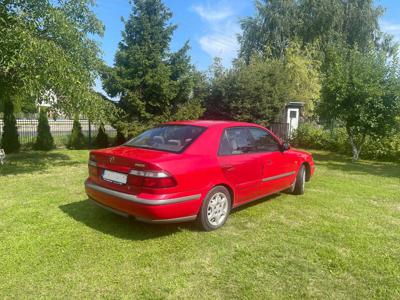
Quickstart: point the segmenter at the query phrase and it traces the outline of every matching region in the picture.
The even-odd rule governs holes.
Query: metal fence
[[[283,141],[288,141],[290,137],[289,129],[289,125],[290,124],[281,122],[282,123],[276,122],[275,123],[271,123],[268,127],[269,131],[270,130]]]
[[[17,115],[16,121],[18,130],[20,143],[23,144],[31,143],[35,142],[37,134],[38,119],[38,115],[34,115],[22,116]],[[71,133],[73,125],[73,120],[69,119],[49,119],[50,131],[57,145],[58,144],[63,144],[67,141],[68,137]],[[98,129],[98,124],[91,123],[86,119],[80,119],[79,121],[82,127],[82,131],[85,136],[89,137],[93,140],[97,133]],[[116,131],[113,127],[109,125],[104,125],[106,133],[110,136],[116,136]],[[1,117],[0,120],[0,140],[3,132],[4,121]]]

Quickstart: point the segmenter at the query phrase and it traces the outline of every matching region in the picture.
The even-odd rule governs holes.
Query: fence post
[[[91,148],[91,122],[89,118],[88,121],[88,147]]]

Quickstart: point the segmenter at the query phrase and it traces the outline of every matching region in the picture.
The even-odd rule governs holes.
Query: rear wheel
[[[304,194],[305,188],[306,174],[306,170],[304,165],[303,164],[300,168],[296,177],[296,180],[294,184],[293,191],[292,193],[296,195],[300,195]]]
[[[227,219],[230,212],[231,206],[231,199],[229,191],[225,187],[221,186],[217,186],[210,191],[207,195],[202,204],[200,212],[197,220],[199,225],[203,230],[210,231],[217,229],[223,226]]]

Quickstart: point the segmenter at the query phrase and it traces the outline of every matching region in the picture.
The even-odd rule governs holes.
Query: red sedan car
[[[121,146],[100,150],[91,151],[89,161],[89,177],[85,183],[87,195],[99,205],[115,212],[126,216],[130,215],[139,220],[158,223],[190,221],[196,219],[204,230],[213,230],[222,226],[226,221],[231,209],[271,194],[286,190],[296,194],[304,194],[305,181],[309,181],[314,172],[314,164],[312,156],[308,153],[291,149],[288,143],[283,143],[273,134],[264,127],[249,123],[225,121],[180,121],[163,124],[145,132]]]

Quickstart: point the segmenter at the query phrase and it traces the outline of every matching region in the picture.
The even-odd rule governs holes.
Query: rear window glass
[[[144,132],[138,136],[128,141],[125,145],[134,147],[158,150],[179,153],[185,150],[195,139],[199,137],[202,132],[206,129],[204,127],[188,125],[163,125],[158,127],[150,129]]]

